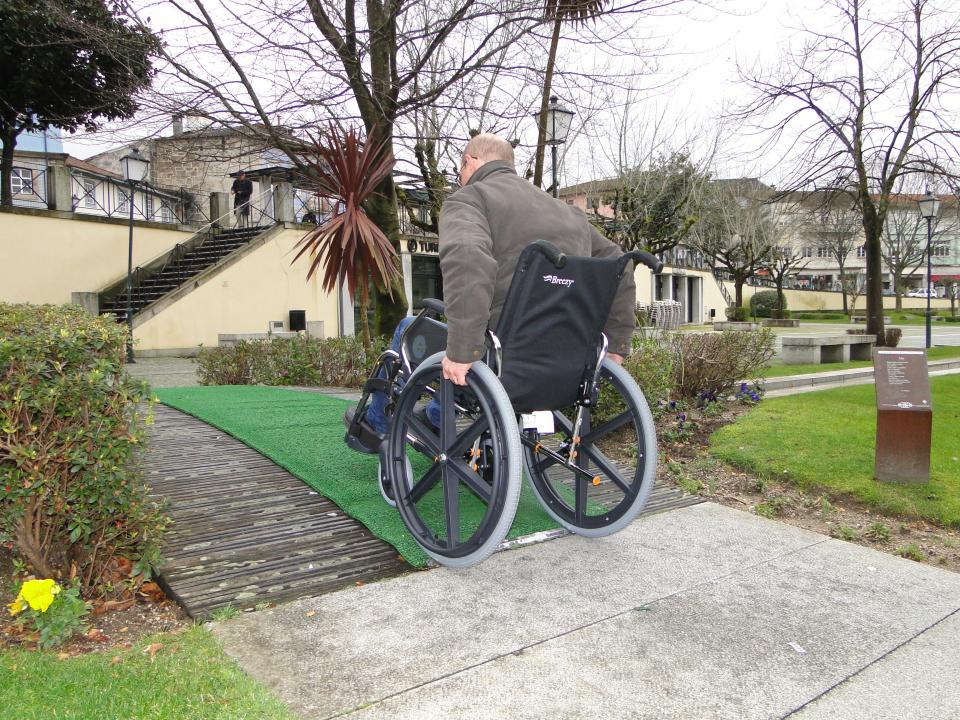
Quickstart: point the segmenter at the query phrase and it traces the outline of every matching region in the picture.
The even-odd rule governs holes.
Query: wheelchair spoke
[[[433,464],[423,476],[410,490],[407,496],[411,502],[417,502],[423,498],[430,490],[434,488],[441,477],[440,464]]]
[[[474,420],[470,425],[457,435],[447,451],[448,456],[459,456],[470,448],[470,447],[478,437],[488,430],[489,426],[489,420],[485,416],[481,416]]]
[[[457,474],[462,482],[486,504],[490,504],[492,495],[490,486],[480,478],[481,477],[464,463],[457,461],[450,461],[447,468]]]
[[[575,508],[576,518],[578,523],[583,523],[586,516],[587,502],[587,479],[577,474],[575,481]]]
[[[634,415],[629,411],[625,411],[616,417],[591,430],[583,436],[582,443],[587,444],[593,443],[618,429],[627,423],[632,421]]]
[[[614,464],[594,445],[583,445],[581,450],[609,479],[615,483],[626,496],[631,497],[636,495],[637,490],[631,488],[627,482],[622,477]]]
[[[459,481],[450,467],[446,466],[442,469],[444,502],[446,529],[446,543],[448,548],[455,548],[460,543],[459,496]]]
[[[418,419],[412,415],[407,419],[408,425],[407,430],[418,440],[423,447],[424,454],[428,455],[432,458],[437,457],[440,453],[440,442],[434,431],[427,427]]]
[[[456,415],[454,399],[454,384],[450,381],[442,379],[440,389],[441,420],[440,437],[440,446],[442,453],[447,453],[456,439]]]

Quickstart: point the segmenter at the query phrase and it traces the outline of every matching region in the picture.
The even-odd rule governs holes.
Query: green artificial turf
[[[53,651],[0,650],[0,719],[38,718],[84,720],[135,718],[139,720],[210,720],[228,718],[256,718],[260,720],[294,720],[294,715],[264,687],[244,674],[238,666],[226,657],[211,634],[199,626],[181,633],[158,635],[140,642],[130,649],[95,653],[62,659]]]
[[[264,386],[216,386],[210,387],[156,389],[156,394],[164,404],[187,413],[224,431],[266,456],[336,503],[344,512],[360,521],[377,536],[394,546],[412,566],[424,567],[429,560],[406,529],[397,510],[387,505],[381,497],[376,479],[378,457],[353,452],[343,443],[344,429],[341,418],[348,401],[314,393]],[[519,506],[509,537],[516,537],[558,527],[541,508],[528,483],[524,483]],[[480,512],[481,504],[464,490],[461,494],[461,516],[465,525]],[[438,499],[442,491],[439,484],[435,489]],[[436,505],[439,511],[442,507],[439,499]]]
[[[960,527],[960,374],[930,378],[933,408],[933,425],[930,482],[922,485],[883,483],[873,480],[876,427],[876,403],[874,385],[864,385],[768,399],[742,416],[734,423],[718,430],[710,438],[712,452],[722,459],[764,477],[793,483],[804,489],[825,490],[836,495],[853,497],[884,512],[926,518],[947,526]]]
[[[864,360],[836,363],[814,364],[792,364],[772,365],[763,373],[767,377],[780,377],[804,374],[820,373],[874,366],[872,360]],[[960,358],[960,346],[941,346],[927,349],[927,360],[931,361]]]

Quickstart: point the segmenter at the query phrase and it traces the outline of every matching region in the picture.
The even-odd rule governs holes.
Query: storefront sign
[[[428,254],[438,254],[439,249],[438,242],[436,241],[409,239],[407,243],[407,249],[409,253]]]

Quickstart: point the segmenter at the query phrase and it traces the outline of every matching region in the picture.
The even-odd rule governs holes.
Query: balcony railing
[[[75,171],[71,173],[72,205],[74,213],[110,217],[129,218],[131,210],[131,187],[128,183],[111,178]],[[137,220],[173,224],[196,224],[209,222],[208,214],[201,203],[197,202],[192,194],[186,191],[172,193],[138,184],[132,190],[133,219]]]

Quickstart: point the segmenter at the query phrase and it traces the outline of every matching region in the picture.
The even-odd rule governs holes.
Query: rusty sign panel
[[[882,481],[908,483],[923,483],[929,481],[929,472],[932,425],[932,406],[925,351],[917,349],[880,348],[874,351],[875,382],[877,402],[877,427],[875,457],[875,478]]]

